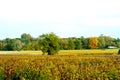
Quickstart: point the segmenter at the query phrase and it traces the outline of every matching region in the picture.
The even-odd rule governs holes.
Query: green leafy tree
[[[82,49],[82,43],[80,39],[75,39],[74,43],[75,45],[75,49],[80,50],[78,49]]]
[[[68,38],[68,49],[70,50],[74,50],[75,48],[74,42],[72,38]]]
[[[115,39],[109,36],[104,36],[105,40],[105,47],[108,48],[108,46],[114,46],[114,41]]]
[[[67,38],[62,38],[60,41],[60,45],[61,49],[66,50],[68,50],[68,42]]]
[[[33,46],[32,43],[33,39],[31,35],[29,34],[24,33],[24,34],[21,35],[21,40],[23,44],[23,50],[33,50]]]
[[[115,45],[113,45],[119,48],[120,48],[120,39],[118,38],[113,41]]]
[[[14,50],[17,51],[15,50],[20,51],[22,48],[22,42],[19,40],[14,40],[14,43],[12,44],[13,50]]]
[[[59,44],[60,46],[61,51],[62,50],[66,50],[68,47],[68,42],[66,38],[60,38]]]
[[[119,48],[118,53],[120,56],[120,50]]]
[[[0,39],[0,50],[2,50],[3,49],[2,42]]]
[[[57,54],[60,48],[59,43],[59,37],[57,36],[52,32],[53,33],[45,34],[44,34],[40,36],[40,41],[39,42],[41,46],[41,51],[42,49],[43,54],[48,53],[48,55],[52,55]]]
[[[32,49],[37,50],[41,50],[41,45],[39,45],[39,39],[38,38],[34,38],[34,40],[32,40]]]
[[[13,49],[12,45],[13,41],[13,39],[7,38],[5,40],[6,45],[5,46],[5,50],[8,51],[12,51]]]
[[[0,49],[2,52],[5,48],[6,43],[4,41],[0,40]]]
[[[120,42],[118,42],[117,45],[118,48],[120,48]]]
[[[84,38],[82,35],[81,38],[80,37],[82,44],[82,48],[84,49],[88,49],[89,47],[89,39],[88,38]]]
[[[102,35],[101,34],[98,38],[98,46],[100,49],[104,49],[106,46],[105,37]]]
[[[119,41],[117,41],[113,38],[109,36],[106,36],[102,35],[98,37],[99,44],[98,42],[99,46],[100,49],[108,48],[108,46],[116,46],[116,43]]]
[[[24,33],[21,35],[21,39],[26,40],[31,40],[32,38],[33,37],[29,34]]]

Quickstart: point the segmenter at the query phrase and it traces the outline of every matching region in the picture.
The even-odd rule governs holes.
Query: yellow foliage
[[[89,48],[92,49],[96,49],[98,46],[98,39],[96,37],[93,37],[89,38]]]

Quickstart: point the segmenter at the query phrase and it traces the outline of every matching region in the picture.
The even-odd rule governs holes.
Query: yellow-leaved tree
[[[98,41],[97,37],[90,37],[89,40],[89,47],[90,49],[94,49],[98,48]]]

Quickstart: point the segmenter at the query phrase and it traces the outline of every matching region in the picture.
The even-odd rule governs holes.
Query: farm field
[[[14,55],[18,53],[16,52],[2,52],[5,53],[10,53],[8,54],[1,54],[0,57],[0,80],[120,80],[120,57],[117,53],[118,50],[111,50],[111,51],[111,54],[113,53],[117,55],[107,55],[105,54],[107,53],[110,52],[110,50],[106,50],[103,51],[105,55],[70,55],[72,54],[79,54],[82,52],[86,52],[86,54],[89,54],[89,52],[93,54],[100,54],[98,53],[102,50],[86,50],[76,51],[66,50],[68,51],[63,50],[65,51],[60,51],[58,55],[51,56],[43,55],[44,56],[33,55],[33,54],[41,52],[40,55],[43,53],[40,51],[20,51],[20,54],[22,55]],[[69,56],[68,54],[69,52],[70,54]],[[93,53],[91,52],[94,51]],[[105,53],[105,51],[107,52]],[[29,57],[28,55],[29,53]],[[23,52],[25,53],[22,53]],[[24,54],[26,55],[23,55]]]
[[[118,49],[102,49],[104,50],[100,49],[96,49],[94,50],[60,50],[57,55],[117,55],[118,53]],[[2,55],[7,55],[5,54],[10,55],[42,55],[42,51],[0,51],[1,56]]]
[[[117,55],[118,53],[118,49],[95,49],[91,50],[63,50],[59,51],[59,54],[57,55]]]

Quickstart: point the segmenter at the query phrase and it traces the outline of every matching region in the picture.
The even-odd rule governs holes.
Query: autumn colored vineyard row
[[[102,55],[90,56],[85,55],[81,56],[74,56],[70,55],[62,56],[58,55],[54,56],[13,56],[1,55],[0,58],[0,80],[120,80],[120,56],[106,55],[108,56]]]

